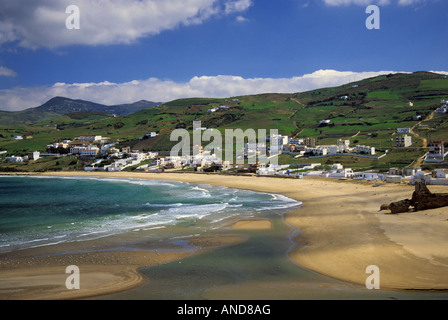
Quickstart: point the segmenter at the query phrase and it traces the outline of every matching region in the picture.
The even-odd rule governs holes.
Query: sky
[[[137,0],[0,0],[0,110],[15,111],[38,106],[55,96],[88,100],[109,105],[135,102],[141,100],[165,102],[180,98],[197,97],[221,98],[270,92],[291,93],[338,85],[378,75],[399,72],[431,71],[443,73],[448,72],[448,1],[442,0]],[[366,21],[376,22],[379,28],[367,28]],[[375,5],[378,11],[366,11],[369,5]],[[74,5],[79,11],[66,10]],[[78,22],[80,28],[72,28]]]

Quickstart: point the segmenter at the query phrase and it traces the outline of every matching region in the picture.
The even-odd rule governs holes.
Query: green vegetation
[[[43,121],[37,121],[27,124],[0,126],[0,150],[8,150],[4,156],[15,155],[24,155],[28,152],[36,150],[44,152],[47,144],[84,135],[101,135],[120,142],[120,145],[143,151],[169,151],[178,141],[170,141],[171,132],[176,129],[186,129],[192,134],[193,121],[201,121],[202,127],[219,129],[223,134],[225,129],[277,129],[280,134],[296,137],[316,137],[316,144],[335,144],[338,139],[349,139],[352,146],[358,144],[373,146],[382,152],[389,150],[388,155],[380,160],[364,159],[353,157],[334,157],[315,160],[305,159],[295,159],[289,156],[280,156],[280,163],[321,162],[326,165],[330,163],[339,163],[356,168],[385,168],[389,166],[407,166],[412,164],[427,151],[424,147],[424,140],[448,140],[448,115],[433,114],[434,110],[440,106],[440,99],[448,99],[448,79],[441,75],[427,72],[417,72],[412,74],[394,74],[367,79],[337,87],[319,89],[301,93],[281,94],[274,93],[221,99],[207,98],[179,99],[160,106],[141,110],[129,115],[114,116],[97,112],[78,112],[54,116]],[[395,149],[396,128],[414,128],[413,144],[411,148]],[[149,132],[159,133],[157,138],[139,139]],[[17,141],[12,140],[17,134],[29,138]],[[329,125],[320,125],[319,120],[330,120]],[[24,169],[26,165],[18,164],[16,169]],[[69,165],[67,169],[75,169],[76,165]],[[33,118],[39,118],[34,109]],[[209,111],[217,107],[216,113]],[[44,166],[35,169],[46,170]],[[414,118],[421,115],[422,119]]]

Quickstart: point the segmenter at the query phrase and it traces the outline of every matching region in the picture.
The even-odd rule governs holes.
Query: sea
[[[1,176],[0,181],[0,253],[64,243],[88,241],[126,233],[138,233],[144,231],[146,236],[158,241],[162,237],[180,238],[220,227],[235,219],[254,217],[260,217],[269,212],[285,210],[300,206],[301,202],[276,194],[268,194],[208,185],[138,179],[78,177],[16,176]],[[176,233],[162,232],[166,229],[174,230],[173,226],[184,226],[176,229]]]

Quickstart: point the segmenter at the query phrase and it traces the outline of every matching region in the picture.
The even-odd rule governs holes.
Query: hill
[[[376,161],[345,157],[333,157],[324,161],[331,163],[339,162],[356,168],[367,167],[384,168],[392,166],[412,166],[427,150],[427,142],[431,140],[448,140],[448,115],[433,112],[440,106],[441,99],[448,99],[448,78],[444,75],[427,72],[417,72],[410,74],[393,74],[376,77],[336,87],[318,89],[306,92],[285,94],[271,93],[225,98],[221,99],[207,98],[180,99],[154,107],[144,109],[128,115],[122,115],[114,117],[98,114],[83,118],[73,114],[30,125],[1,127],[0,146],[10,154],[32,149],[42,150],[49,143],[82,135],[100,135],[109,137],[135,149],[158,151],[169,151],[176,142],[170,142],[170,135],[173,130],[181,128],[192,132],[193,121],[201,121],[202,127],[219,129],[224,135],[224,129],[278,129],[279,133],[293,137],[314,137],[319,145],[335,144],[338,139],[350,140],[351,145],[361,144],[375,147],[381,153],[389,151],[388,156]],[[410,128],[413,141],[412,146],[407,148],[395,148],[395,140],[397,128]],[[281,160],[286,163],[299,162],[319,162],[323,160],[308,159],[298,160],[283,154]],[[21,134],[33,136],[33,140],[11,141],[13,136]],[[138,139],[153,131],[159,133],[158,138]],[[49,113],[54,112],[49,103],[44,110]],[[72,104],[67,110],[75,111],[76,105]],[[321,124],[320,120],[329,120],[328,124]]]
[[[122,115],[129,115],[140,110],[160,105],[162,103],[157,103],[144,100],[130,104],[113,105],[109,106],[88,101],[82,100],[76,100],[63,97],[55,97],[40,106],[16,112],[12,112],[0,111],[0,125],[9,125],[30,124],[52,119],[59,116],[78,112],[89,113],[104,113]]]

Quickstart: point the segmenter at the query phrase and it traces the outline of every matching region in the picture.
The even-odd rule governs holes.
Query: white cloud
[[[225,13],[227,14],[231,14],[237,12],[242,12],[248,9],[253,5],[252,0],[231,0],[233,1],[228,1],[225,5]]]
[[[352,4],[366,6],[374,4],[381,5],[388,5],[390,4],[390,0],[323,0],[326,5],[333,6],[352,5]]]
[[[145,99],[146,100],[167,102],[178,98],[205,97],[222,98],[243,95],[266,93],[290,93],[301,92],[324,87],[335,86],[383,74],[394,73],[390,71],[368,72],[344,72],[333,70],[319,70],[310,74],[289,78],[245,78],[238,76],[223,75],[213,76],[200,76],[194,77],[187,82],[177,82],[152,78],[121,83],[104,82],[98,83],[75,83],[71,84],[57,83],[48,87],[19,88],[0,90],[0,106],[2,110],[16,111],[40,105],[56,96],[62,96],[74,99],[82,99],[109,105],[134,102]]]
[[[404,5],[402,6],[411,5],[418,4],[426,2],[426,0],[399,0],[399,5]]]
[[[250,20],[242,16],[237,16],[236,19],[236,21],[242,23],[247,22]]]
[[[66,28],[66,20],[71,15],[66,13],[67,6],[74,4],[73,0],[34,0],[6,1],[2,0],[0,14],[0,45],[12,42],[24,47],[33,48],[44,47],[53,48],[68,45],[77,45],[130,44],[143,37],[158,34],[163,31],[176,28],[183,25],[189,25],[200,24],[212,17],[239,13],[248,9],[252,4],[252,0],[79,0],[75,1],[80,10],[80,30],[70,30]]]
[[[5,67],[1,66],[0,67],[0,76],[14,77],[18,75],[17,74],[15,71]]]
[[[323,0],[323,1],[326,5],[333,6],[355,5],[366,6],[373,4],[384,6],[391,4],[393,2],[390,0]],[[427,2],[427,0],[396,0],[396,3],[398,3],[398,5],[405,6],[421,4],[423,4]]]

